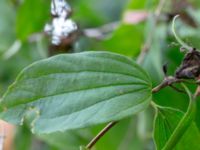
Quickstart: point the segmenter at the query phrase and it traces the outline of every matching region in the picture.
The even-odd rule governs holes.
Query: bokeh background
[[[174,71],[181,62],[183,55],[179,50],[180,46],[176,41],[171,31],[171,22],[173,17],[179,13],[180,17],[177,21],[176,26],[179,36],[191,46],[200,49],[200,0],[100,0],[67,0],[73,11],[71,18],[79,25],[79,31],[74,39],[69,42],[62,52],[69,53],[94,50],[95,51],[101,50],[119,53],[130,57],[136,60],[141,50],[147,49],[148,53],[141,63],[144,68],[148,71],[153,81],[154,86],[162,81],[163,77],[162,67],[166,62],[168,65],[168,74],[174,74]],[[26,66],[34,62],[48,57],[52,48],[49,37],[43,33],[45,24],[51,22],[50,7],[51,0],[0,0],[0,98],[7,88],[15,79],[18,73]],[[55,133],[48,135],[33,135],[26,125],[17,127],[1,122],[0,127],[1,136],[5,136],[6,143],[4,149],[5,150],[77,150],[80,145],[84,145],[101,130],[104,125],[101,125],[77,131],[73,131],[62,133]],[[155,146],[152,138],[154,109],[150,107],[145,111],[136,116],[123,120],[106,134],[97,144],[95,148],[97,150],[154,150]],[[153,97],[154,101],[159,105],[171,107],[186,111],[188,103],[187,97],[169,88],[165,88]],[[196,122],[200,129],[200,119],[197,117]]]

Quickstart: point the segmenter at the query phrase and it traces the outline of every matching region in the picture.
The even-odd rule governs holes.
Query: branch
[[[167,76],[169,77],[165,77],[163,81],[160,83],[162,84],[160,84],[154,88],[152,89],[152,93],[156,93],[160,91],[162,89],[168,86],[170,86],[175,83],[178,83],[186,81],[182,79],[178,79],[172,76]]]
[[[199,84],[198,81],[195,82],[184,79],[179,79],[172,76],[168,76],[166,77],[165,77],[163,81],[157,86],[152,89],[152,93],[156,93],[158,92],[162,89],[168,86],[172,87],[174,89],[179,92],[182,92],[183,94],[183,91],[179,89],[178,89],[172,85],[175,83],[184,83],[195,84]]]
[[[86,147],[87,149],[91,149],[97,142],[100,138],[104,136],[106,132],[114,126],[117,122],[110,122],[107,126],[102,129],[90,142]]]

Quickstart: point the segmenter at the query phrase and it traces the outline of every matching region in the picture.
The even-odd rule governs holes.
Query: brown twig
[[[114,126],[117,122],[111,122],[107,125],[105,125],[107,126],[103,128],[90,142],[86,147],[87,149],[91,149],[97,142],[102,136],[104,136],[105,133]]]
[[[175,83],[179,83],[185,81],[181,79],[178,79],[172,76],[167,76],[169,77],[165,77],[163,81],[160,83],[162,84],[160,84],[154,88],[152,89],[152,93],[156,93],[162,89]]]
[[[181,83],[185,82],[183,83],[195,84],[199,84],[198,81],[194,82],[191,82],[187,80],[183,79],[179,79],[173,76],[168,76],[166,77],[165,77],[163,81],[157,86],[152,89],[152,93],[156,93],[160,91],[162,89],[168,86],[172,87],[174,89],[179,92],[184,93],[186,93],[172,85],[175,83]]]

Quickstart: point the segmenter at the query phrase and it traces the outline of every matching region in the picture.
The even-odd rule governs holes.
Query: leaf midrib
[[[134,83],[130,83],[126,84],[128,83],[122,84],[111,84],[104,86],[106,85],[89,88],[86,88],[77,90],[77,89],[71,91],[67,91],[66,93],[66,91],[59,93],[49,95],[37,97],[32,99],[28,101],[28,103],[34,102],[40,99],[44,99],[44,98],[56,96],[64,94],[74,93],[83,91],[88,90],[93,90],[101,88],[110,87],[116,86],[114,87],[122,86],[126,86],[126,85],[128,86],[133,85],[134,87],[134,84],[141,85],[146,85],[142,83],[132,82]],[[17,103],[16,105],[9,105],[5,106],[10,108],[13,107],[14,107],[18,105],[24,104],[27,104],[27,102],[23,102],[25,103],[20,102],[20,104]],[[0,102],[3,104],[1,105],[6,105],[2,103],[6,100],[4,100]],[[147,89],[146,87],[142,87],[144,88],[140,88],[143,89]],[[23,89],[22,89],[21,89],[18,91],[23,90]],[[24,90],[28,91],[27,90],[27,89],[24,89]],[[32,92],[31,90],[30,92]],[[4,97],[3,99],[5,99]],[[6,98],[6,95],[5,96]]]
[[[58,72],[43,74],[38,74],[38,76],[28,78],[30,77],[26,76],[23,78],[23,76],[16,81],[18,82],[22,80],[24,81],[28,80],[35,79],[42,77],[53,75],[60,74],[72,74],[87,73],[98,73],[113,74],[120,75],[130,77],[134,79],[134,78],[138,80],[147,84],[148,81],[145,80],[140,78],[140,77],[137,76],[132,74],[126,74],[128,73],[124,74],[126,73],[114,72],[99,71],[87,70],[81,70],[81,71],[65,72]]]
[[[119,93],[119,95],[115,95],[101,100],[97,102],[87,106],[83,108],[81,108],[73,112],[74,113],[85,110],[86,109],[100,103],[104,103],[105,101],[109,101],[111,99],[115,98],[119,96],[124,96],[133,92],[142,91],[147,89],[144,88],[139,89],[130,91],[129,91],[125,93],[120,95]],[[149,94],[148,96],[147,96],[140,101],[142,102],[139,102],[139,104],[143,102],[146,98],[150,96]],[[60,117],[72,114],[73,113],[67,113],[69,114],[59,115],[59,117]],[[50,117],[47,119],[51,119],[56,117]],[[130,107],[132,107],[131,105]]]

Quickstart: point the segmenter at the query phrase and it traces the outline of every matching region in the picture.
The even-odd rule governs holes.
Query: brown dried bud
[[[193,79],[197,78],[200,74],[200,52],[195,49],[191,50],[193,51],[189,51],[188,54],[187,52],[179,68],[176,70],[175,77],[181,79],[181,78],[186,79]]]

